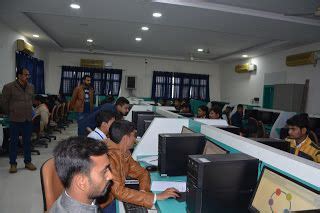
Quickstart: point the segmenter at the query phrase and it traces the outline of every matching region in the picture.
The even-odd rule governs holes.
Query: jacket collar
[[[63,192],[61,196],[61,205],[69,212],[78,212],[76,211],[83,212],[98,212],[98,206],[94,205],[90,205],[81,203],[76,200],[75,200],[66,194],[66,192]]]
[[[131,157],[131,155],[130,151],[129,151],[125,153],[121,150],[119,144],[117,144],[110,140],[109,142],[108,140],[107,147],[108,145],[108,150],[112,151],[108,153],[112,153],[112,152],[122,156],[126,158],[128,158],[130,155]]]

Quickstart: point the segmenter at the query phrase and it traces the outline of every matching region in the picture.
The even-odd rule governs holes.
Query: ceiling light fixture
[[[142,26],[141,29],[143,31],[148,31],[149,29],[150,28],[146,26]]]
[[[137,37],[134,39],[138,42],[142,41],[142,38],[141,37]]]
[[[80,9],[80,5],[75,3],[71,3],[73,4],[70,4],[70,7],[73,9]]]
[[[36,38],[39,38],[39,36],[40,35],[36,34],[31,35]]]
[[[87,42],[92,43],[93,41],[93,39],[89,39],[91,38],[87,39]]]
[[[203,52],[205,50],[201,48],[198,48],[197,51],[199,52]]]
[[[153,17],[158,18],[159,18],[163,15],[159,12],[154,12],[153,15]]]
[[[244,58],[248,58],[248,55],[245,54],[241,56]]]

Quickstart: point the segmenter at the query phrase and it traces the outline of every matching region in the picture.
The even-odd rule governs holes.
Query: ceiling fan
[[[304,13],[284,13],[285,16],[290,16],[305,17],[311,17],[320,18],[320,7],[318,7],[314,12]]]

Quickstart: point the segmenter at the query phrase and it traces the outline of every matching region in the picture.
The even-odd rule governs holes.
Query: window
[[[115,96],[119,95],[120,88],[121,84],[122,74],[122,70],[116,69],[102,69],[92,68],[78,67],[62,66],[61,78],[60,89],[60,93],[67,95],[72,95],[74,88],[82,82],[82,78],[84,75],[88,75],[92,77],[91,85],[95,91],[95,95],[115,95]]]
[[[152,98],[156,99],[160,98],[164,99],[181,98],[179,99],[189,98],[201,100],[209,100],[209,76],[207,75],[194,74],[182,73],[164,72],[154,71],[153,75],[152,94]]]

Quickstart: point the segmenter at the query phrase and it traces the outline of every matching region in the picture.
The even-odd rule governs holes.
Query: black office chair
[[[32,131],[36,136],[36,138],[32,140],[32,145],[36,147],[40,146],[44,146],[46,149],[48,146],[48,144],[46,142],[47,139],[45,138],[41,138],[40,135],[40,125],[41,115],[39,115],[35,116],[32,120],[33,127],[33,131]]]

